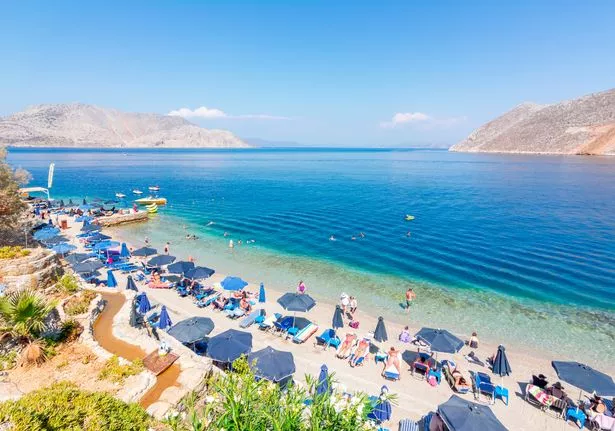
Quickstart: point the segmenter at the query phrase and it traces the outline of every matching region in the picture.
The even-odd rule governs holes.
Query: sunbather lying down
[[[357,338],[356,334],[346,334],[345,339],[340,347],[337,352],[336,356],[339,358],[344,359],[350,356],[351,350],[355,343]]]
[[[363,338],[358,344],[351,355],[349,361],[350,367],[354,367],[361,364],[365,360],[367,355],[369,352],[369,347],[370,343],[368,338]]]
[[[386,360],[382,374],[383,376],[387,373],[397,373],[399,379],[401,376],[401,371],[400,352],[392,346],[387,353],[388,355],[387,360]]]

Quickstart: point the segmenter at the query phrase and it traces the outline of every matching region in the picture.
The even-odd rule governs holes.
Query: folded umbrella
[[[241,279],[242,278],[237,277],[227,276],[221,283],[221,285],[225,290],[234,291],[240,290],[244,288],[248,283]]]
[[[125,242],[124,241],[121,245],[120,256],[124,258],[126,258],[130,257],[130,252]]]
[[[388,389],[386,386],[382,386],[380,395],[376,401],[372,411],[368,414],[368,418],[372,419],[379,424],[383,422],[387,421],[391,418],[392,412],[392,407],[390,402],[386,398],[386,393],[388,393]]]
[[[168,255],[159,255],[154,257],[147,262],[149,266],[159,267],[161,266],[168,265],[172,263],[176,260],[176,257]]]
[[[321,368],[316,389],[316,395],[330,394],[332,393],[332,389],[330,385],[328,370],[327,366],[324,363]]]
[[[252,335],[251,333],[230,329],[211,338],[208,343],[207,350],[207,356],[216,361],[224,363],[231,363],[243,355],[249,353],[252,347]]]
[[[505,351],[505,347],[503,345],[499,345],[493,365],[492,369],[493,373],[502,377],[502,382],[504,376],[508,376],[512,371]]]
[[[296,369],[292,353],[277,350],[270,347],[266,347],[263,349],[249,354],[247,358],[251,368],[255,376],[264,379],[277,383],[286,379],[294,374]]]
[[[199,266],[187,271],[184,275],[188,278],[194,280],[200,279],[204,279],[208,278],[216,272],[212,269],[205,267]]]
[[[259,303],[265,303],[266,301],[266,294],[264,285],[261,281],[260,285],[259,294]]]
[[[60,243],[52,247],[51,250],[55,252],[57,254],[65,254],[71,251],[76,249],[77,247],[71,244],[64,243]]]
[[[342,312],[341,308],[338,304],[335,309],[332,321],[332,326],[333,330],[341,328],[344,326]]]
[[[163,330],[167,328],[172,326],[172,322],[168,313],[166,306],[163,305],[161,308],[158,324],[158,327]]]
[[[113,288],[117,287],[117,282],[115,278],[112,270],[108,270],[107,273],[107,287]]]
[[[209,318],[205,317],[196,316],[181,321],[174,325],[169,329],[168,333],[179,341],[185,344],[192,344],[203,339],[212,332],[215,326],[213,321]]]
[[[171,264],[167,266],[167,272],[177,274],[184,274],[193,269],[194,269],[195,266],[193,262],[183,261],[179,261]]]
[[[135,256],[143,256],[145,257],[155,255],[158,251],[154,248],[147,247],[143,247],[133,251],[132,255]]]
[[[126,290],[129,290],[138,291],[137,287],[131,275],[128,275],[127,280]]]
[[[387,332],[384,324],[384,320],[382,316],[379,316],[376,328],[374,332],[374,339],[379,342],[385,342],[389,339],[388,338]]]
[[[142,314],[144,314],[150,311],[152,307],[147,296],[145,292],[143,292],[137,296],[138,300],[138,306],[137,311]]]

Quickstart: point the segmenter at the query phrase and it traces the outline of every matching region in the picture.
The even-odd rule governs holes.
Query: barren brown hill
[[[451,147],[449,151],[468,152],[531,153],[542,154],[570,154],[615,155],[615,88],[607,91],[592,94],[576,99],[549,105],[541,105],[526,103],[519,106],[475,130],[466,139]]]

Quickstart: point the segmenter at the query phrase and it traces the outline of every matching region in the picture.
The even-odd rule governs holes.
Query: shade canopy
[[[456,353],[464,346],[464,342],[462,340],[446,330],[423,327],[416,335],[417,338],[430,345],[430,349],[435,352],[452,353]]]
[[[323,364],[320,371],[318,381],[316,388],[316,395],[330,394],[333,391],[330,385],[328,369],[326,365]]]
[[[95,251],[99,251],[106,250],[110,248],[119,247],[120,243],[116,241],[105,240],[97,243],[93,245],[92,249]]]
[[[293,375],[296,369],[292,353],[283,351],[276,350],[271,347],[265,347],[264,349],[248,354],[248,362],[256,377],[262,378],[277,383],[284,380]]]
[[[108,270],[107,273],[107,287],[111,287],[113,288],[117,287],[117,280],[116,280],[112,270]]]
[[[172,326],[172,322],[168,313],[166,306],[163,305],[161,308],[158,324],[158,327],[163,330],[167,328]]]
[[[244,288],[248,283],[240,278],[241,277],[237,277],[227,276],[221,283],[221,285],[225,290],[234,291],[240,290]]]
[[[307,294],[292,293],[288,292],[281,297],[276,301],[287,311],[302,312],[306,312],[312,309],[316,304],[315,300]]]
[[[384,322],[384,320],[382,316],[381,315],[378,319],[377,325],[374,332],[374,340],[378,341],[379,342],[384,342],[388,340],[388,337]]]
[[[145,292],[143,292],[137,296],[137,311],[142,314],[145,314],[151,310],[151,305],[147,296]]]
[[[103,267],[104,265],[98,260],[89,260],[84,262],[83,262],[73,265],[73,270],[77,273],[91,273]]]
[[[82,216],[77,216],[75,219],[76,222],[82,222],[91,221],[93,218],[89,216],[85,215],[80,215]]]
[[[44,245],[50,246],[62,243],[68,242],[68,238],[64,236],[60,235],[55,235],[40,241],[46,244]]]
[[[101,230],[101,226],[94,224],[85,224],[85,221],[84,224],[81,229],[81,232],[92,232],[99,231]]]
[[[172,263],[176,260],[176,256],[166,255],[159,255],[154,257],[148,261],[148,265],[158,267],[171,264]]]
[[[51,248],[51,250],[58,254],[65,254],[71,251],[76,249],[77,247],[73,245],[65,243],[59,243]]]
[[[130,257],[130,251],[129,251],[127,246],[126,243],[122,243],[121,245],[120,256],[124,258]]]
[[[59,234],[60,230],[57,228],[52,227],[48,227],[48,228],[39,229],[33,234],[33,238],[36,240],[41,241],[51,238]]]
[[[265,303],[266,301],[266,293],[265,288],[263,283],[261,281],[259,291],[259,303]]]
[[[206,317],[195,316],[190,318],[180,321],[169,329],[168,333],[182,343],[189,344],[195,343],[205,338],[214,328],[214,323],[211,319]]]
[[[502,345],[500,345],[496,354],[492,369],[493,373],[502,377],[510,375],[512,371],[506,354],[505,347]]]
[[[615,396],[615,384],[612,378],[606,374],[594,369],[587,365],[577,362],[557,361],[553,361],[552,365],[560,379],[586,392],[590,393],[595,391],[599,396]]]
[[[126,290],[129,290],[138,291],[137,287],[132,276],[130,275],[127,276],[127,281]]]
[[[195,266],[193,262],[185,261],[180,261],[170,264],[167,268],[167,272],[177,274],[184,274],[193,269],[194,269]]]
[[[438,413],[450,431],[474,431],[478,430],[485,431],[506,431],[507,429],[497,418],[488,406],[475,403],[461,398],[454,394],[448,401],[438,406]]]
[[[204,279],[208,278],[216,272],[212,269],[206,267],[200,266],[198,266],[188,271],[183,275],[188,278],[194,280],[200,279]]]
[[[86,253],[76,253],[65,257],[65,259],[68,263],[72,265],[83,262],[89,259],[92,259],[93,257]]]
[[[216,361],[224,363],[231,363],[241,356],[250,352],[252,347],[252,334],[247,332],[239,331],[234,329],[230,329],[209,339],[207,350],[207,356]]]
[[[343,321],[343,317],[341,308],[338,304],[335,309],[334,314],[332,320],[332,328],[334,329],[338,329],[343,327],[344,325]]]
[[[110,240],[111,236],[103,234],[99,232],[94,232],[93,234],[86,237],[85,239],[89,242],[99,241]]]
[[[158,252],[155,248],[147,247],[143,247],[133,251],[132,254],[134,256],[150,256],[154,255]]]

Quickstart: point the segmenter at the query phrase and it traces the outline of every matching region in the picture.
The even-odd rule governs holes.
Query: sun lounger
[[[290,316],[288,316],[280,320],[273,322],[273,325],[276,332],[281,335],[285,335],[288,330],[292,327],[294,318]]]
[[[456,392],[461,394],[465,394],[469,392],[470,388],[469,381],[463,374],[456,366],[454,362],[450,361],[443,361],[442,366],[445,377],[451,388]],[[460,373],[462,378],[467,382],[465,383],[456,383],[455,377],[452,373]]]
[[[318,325],[314,324],[315,323],[311,323],[307,325],[307,326],[300,330],[298,332],[293,338],[293,342],[296,343],[300,344],[304,342],[318,330]]]
[[[245,310],[239,307],[237,307],[231,310],[225,310],[223,311],[225,315],[229,318],[234,319],[236,319],[245,315]]]
[[[213,293],[207,297],[203,298],[203,299],[196,302],[196,305],[201,308],[206,307],[210,305],[216,300],[217,300],[220,295],[220,293],[219,292],[215,292]]]
[[[399,422],[399,431],[419,431],[419,423],[413,420],[409,419],[404,419]]]
[[[532,384],[527,384],[525,391],[525,400],[531,404],[539,406],[541,409],[546,410],[550,407],[553,402],[555,398],[548,394],[541,388]]]
[[[261,316],[264,310],[260,309],[258,309],[253,311],[240,322],[239,326],[244,329],[250,326],[255,323],[257,317]]]
[[[490,377],[486,374],[481,372],[477,372],[474,376],[474,391],[475,399],[480,400],[480,394],[482,393],[491,396],[491,401],[493,404],[495,397],[495,385],[491,381]]]
[[[422,363],[418,361],[415,361],[412,365],[411,370],[411,374],[414,376],[418,374],[422,379],[426,378],[429,372],[430,368],[428,364],[426,363]]]
[[[347,337],[341,345],[336,354],[337,357],[341,359],[347,359],[350,355],[352,351],[352,350],[357,343],[357,339],[356,335],[353,334],[349,339],[347,334]]]
[[[325,346],[325,349],[330,346],[332,346],[337,349],[341,343],[341,341],[333,329],[326,329],[322,334],[316,337],[316,344]]]
[[[395,381],[400,379],[400,374],[398,369],[392,364],[384,370],[382,374],[383,377],[388,380],[392,380]]]
[[[259,329],[265,331],[269,330],[275,327],[274,323],[279,320],[282,316],[280,313],[275,313],[269,317],[264,319],[260,324],[259,322]]]

